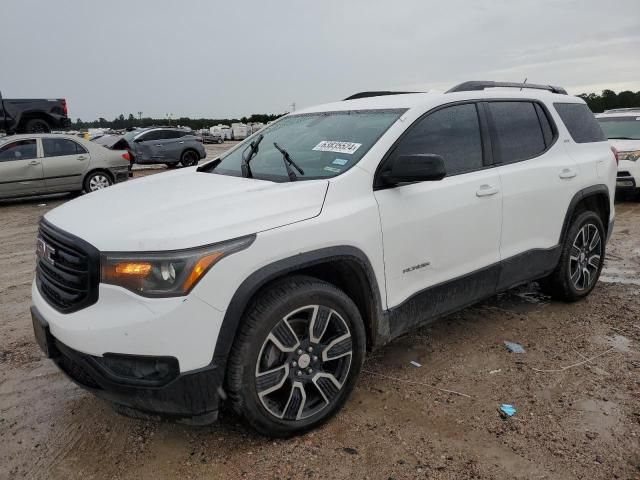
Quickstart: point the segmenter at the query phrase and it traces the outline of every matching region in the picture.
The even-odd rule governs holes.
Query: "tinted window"
[[[393,154],[394,158],[404,155],[419,154],[436,154],[442,156],[444,160],[448,176],[475,170],[483,166],[482,144],[477,111],[475,104],[464,104],[444,108],[429,115],[418,121],[403,138]]]
[[[160,139],[164,139],[166,140],[170,139],[174,139],[182,137],[184,134],[183,132],[172,130],[165,130],[160,132]]]
[[[586,104],[574,103],[555,103],[554,105],[571,136],[576,143],[583,143],[598,142],[606,140],[605,136],[593,114],[589,109]]]
[[[142,142],[148,141],[159,140],[164,138],[163,133],[163,131],[152,131],[144,134],[140,136],[137,140],[137,141]]]
[[[489,110],[492,117],[496,135],[495,150],[497,154],[497,161],[504,164],[511,163],[531,158],[536,156],[545,150],[545,143],[542,131],[534,105],[530,102],[512,102],[489,102]]]
[[[33,159],[37,158],[37,145],[35,139],[30,139],[10,143],[0,147],[0,161],[23,160]]]
[[[82,154],[87,152],[84,148],[75,142],[67,139],[59,138],[43,138],[42,140],[44,155],[46,157],[51,157]]]
[[[541,125],[545,144],[546,147],[549,147],[553,142],[554,133],[549,119],[547,114],[543,108],[538,104],[534,103],[535,108]]]

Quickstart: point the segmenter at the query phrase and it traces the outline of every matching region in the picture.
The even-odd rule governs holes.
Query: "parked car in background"
[[[81,191],[92,192],[129,179],[129,155],[127,151],[113,151],[74,136],[54,134],[42,134],[30,135],[26,134],[5,137],[0,139],[0,198],[5,198],[62,192]]]
[[[65,99],[3,99],[0,93],[0,129],[10,133],[49,133],[53,129],[65,129],[71,125],[71,121],[68,117],[67,103]]]
[[[618,191],[634,193],[640,198],[640,107],[609,110],[596,116],[605,134],[617,152],[619,161],[616,186]]]
[[[79,384],[128,415],[179,418],[192,424],[211,423],[223,400],[259,432],[273,437],[303,433],[329,419],[342,407],[356,383],[367,349],[381,346],[412,329],[522,283],[537,280],[552,297],[571,302],[586,298],[597,285],[615,216],[616,159],[596,119],[583,100],[558,87],[490,82],[466,82],[444,93],[421,93],[378,96],[379,92],[289,113],[216,160],[197,167],[146,178],[138,183],[83,198],[47,212],[40,224],[36,277],[32,287],[32,314],[35,336],[46,355]],[[63,275],[68,261],[90,274]]]
[[[224,142],[224,139],[222,133],[216,132],[211,132],[205,131],[200,133],[200,135],[203,141],[203,143],[208,144],[220,144]]]
[[[192,131],[183,129],[166,127],[152,127],[154,128],[139,129],[128,132],[111,148],[118,149],[126,148],[132,157],[133,162],[139,164],[152,164],[163,163],[175,168],[179,163],[184,167],[197,165],[200,160],[206,158],[206,152],[202,143]]]

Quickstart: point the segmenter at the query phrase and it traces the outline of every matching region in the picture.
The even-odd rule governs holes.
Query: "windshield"
[[[613,117],[597,118],[604,132],[608,139],[625,139],[640,140],[640,115],[638,116],[629,116]]]
[[[296,180],[304,180],[333,177],[342,173],[357,163],[382,135],[406,110],[381,110],[330,112],[294,115],[288,116],[261,130],[262,139],[259,144],[257,153],[250,159],[250,170],[253,178],[277,181],[288,181],[289,177],[283,158],[283,153],[275,147],[274,143],[287,152],[292,160],[304,171],[304,175],[297,173]],[[248,156],[250,144],[257,136],[253,136],[222,158],[220,162],[211,172],[219,174],[241,176],[242,155]]]

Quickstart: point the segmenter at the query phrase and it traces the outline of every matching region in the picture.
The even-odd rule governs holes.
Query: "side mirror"
[[[443,158],[439,155],[435,154],[416,154],[412,155],[401,155],[394,160],[391,166],[386,169],[381,175],[381,179],[385,185],[394,185],[402,183],[429,181],[436,181],[440,180],[446,176],[446,171]]]

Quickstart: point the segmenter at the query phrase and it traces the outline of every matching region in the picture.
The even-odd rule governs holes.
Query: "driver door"
[[[38,147],[36,139],[24,139],[5,144],[4,146],[0,147],[0,197],[18,196],[23,195],[34,194],[44,189],[43,170],[41,159],[38,154]]]
[[[401,184],[388,188],[379,185],[374,193],[378,204],[382,230],[388,307],[409,306],[411,324],[448,312],[494,293],[499,271],[499,253],[502,212],[502,199],[500,178],[495,169],[488,166],[484,151],[478,110],[474,102],[444,107],[426,115],[416,122],[390,153],[378,174],[382,173],[402,155],[435,154],[443,157],[447,174],[442,180]]]

